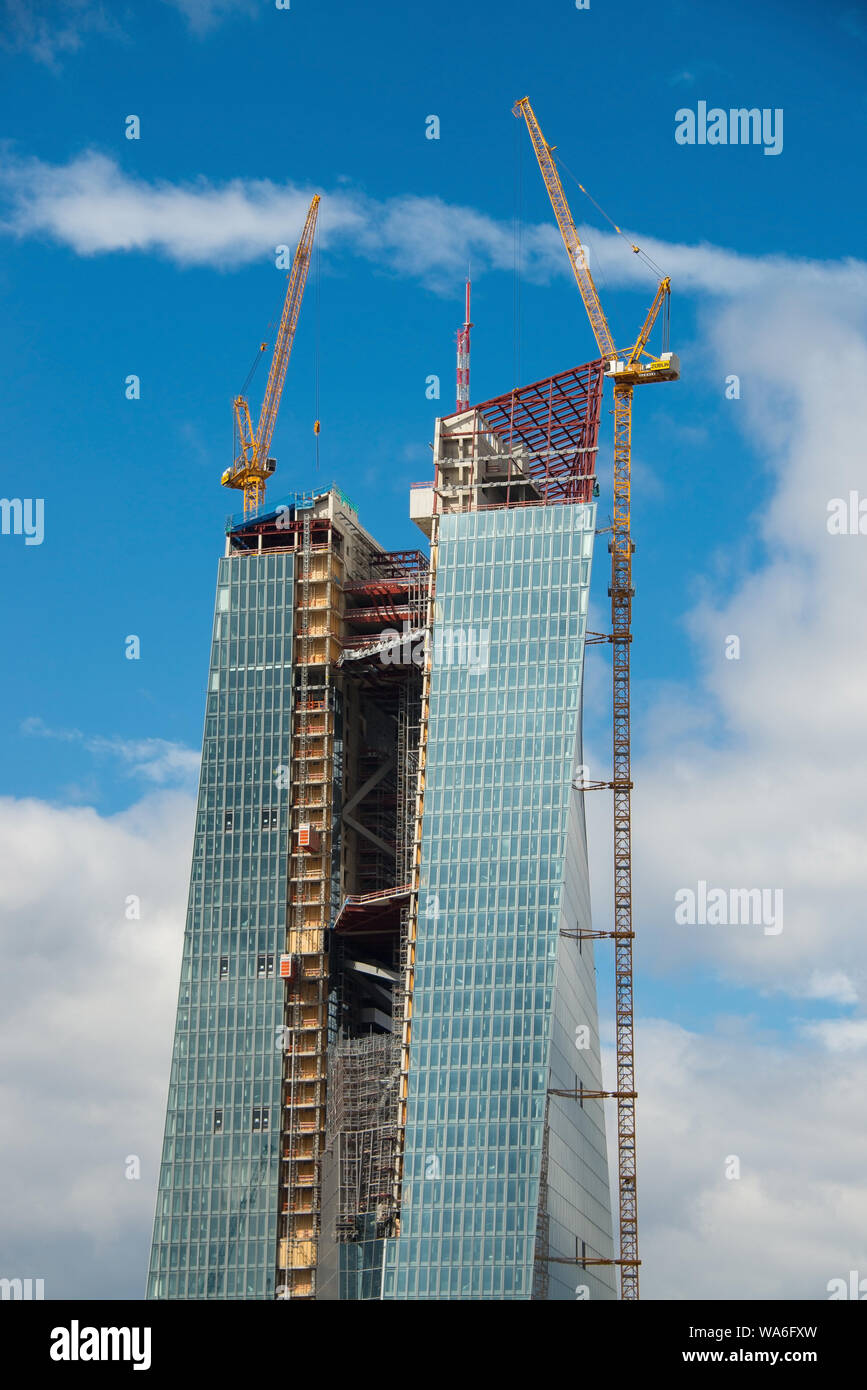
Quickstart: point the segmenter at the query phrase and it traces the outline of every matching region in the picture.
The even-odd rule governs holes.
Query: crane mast
[[[548,194],[600,353],[614,382],[613,522],[611,540],[611,601],[613,669],[612,782],[605,784],[613,793],[614,920],[612,933],[587,933],[591,936],[610,935],[615,945],[616,1091],[603,1093],[617,1102],[620,1257],[612,1262],[620,1268],[621,1300],[630,1301],[639,1298],[639,1270],[635,1104],[632,887],[630,661],[632,609],[631,464],[632,399],[635,384],[679,379],[679,359],[666,350],[655,358],[645,348],[664,303],[667,307],[671,281],[664,276],[633,347],[622,359],[617,351],[559,176],[551,148],[545,140],[528,97],[516,102],[512,114],[525,120]],[[594,1259],[593,1264],[609,1263],[603,1259]]]
[[[245,515],[256,510],[264,501],[266,482],[276,466],[269,453],[308,272],[320,201],[320,195],[313,196],[292,264],[277,337],[257,427],[254,435],[248,401],[243,394],[233,399],[235,427],[239,445],[232,467],[224,472],[221,479],[222,485],[243,490]]]

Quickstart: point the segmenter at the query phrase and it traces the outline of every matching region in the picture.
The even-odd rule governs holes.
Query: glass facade
[[[354,1241],[336,1243],[333,1214],[324,1224],[315,1297],[331,1299],[575,1300],[616,1297],[613,1270],[537,1258],[613,1257],[610,1196],[602,1102],[549,1094],[553,1090],[602,1089],[593,946],[562,935],[591,925],[583,798],[572,785],[581,756],[581,687],[596,508],[569,503],[446,514],[440,521],[405,1160],[400,1237],[385,1240],[371,1211]],[[286,941],[293,671],[293,554],[281,548],[228,554],[219,565],[190,891],[148,1287],[148,1298],[268,1300],[276,1297],[285,985],[278,972]],[[332,910],[339,909],[345,850],[339,828],[345,733],[336,689],[330,775],[335,784]],[[370,697],[363,726],[356,697],[347,734],[365,748],[376,702]],[[333,1157],[324,1167],[326,1210],[338,1201]]]
[[[192,868],[174,1046],[148,1286],[149,1298],[266,1300],[275,1296],[275,1281],[284,985],[279,976],[280,953],[285,947],[291,696],[293,556],[286,553],[234,554],[220,560]]]
[[[581,755],[581,680],[596,507],[576,504],[450,514],[440,520],[436,599],[437,643],[432,674],[401,1234],[387,1248],[382,1296],[389,1299],[522,1300],[532,1298],[546,1109],[549,1117],[546,1197],[548,1254],[612,1256],[609,1184],[602,1103],[547,1096],[550,1088],[602,1089],[592,945],[563,938],[560,930],[591,926],[583,798],[571,786]],[[614,1298],[615,1284],[611,1268],[585,1270],[546,1261],[548,1299]]]

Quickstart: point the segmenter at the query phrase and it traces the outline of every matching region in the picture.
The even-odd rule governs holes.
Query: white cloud
[[[201,754],[182,745],[158,738],[134,739],[88,735],[77,729],[50,729],[37,716],[24,721],[21,726],[23,734],[79,744],[87,751],[97,756],[118,759],[127,775],[139,777],[160,785],[177,783],[186,784],[198,776]]]
[[[275,246],[292,241],[299,233],[314,189],[264,180],[233,179],[218,185],[202,179],[181,184],[130,177],[109,157],[90,150],[61,166],[34,159],[8,159],[0,175],[6,206],[0,229],[18,237],[42,237],[70,247],[80,255],[126,252],[156,253],[182,266],[209,265],[228,267],[273,255]],[[378,202],[357,191],[338,189],[323,196],[319,227],[323,247],[335,255],[354,254],[437,287],[452,282],[471,261],[476,272],[514,269],[513,224],[433,197],[403,195]],[[773,255],[754,258],[710,245],[689,246],[642,237],[640,246],[673,277],[678,289],[727,296],[753,295],[766,289],[813,288],[818,292],[867,297],[867,264],[851,259],[830,263]],[[556,226],[548,221],[522,229],[523,275],[541,283],[571,273]],[[581,227],[609,283],[652,291],[652,277],[619,236]]]
[[[232,266],[274,253],[274,247],[298,236],[314,190],[265,181],[233,180],[216,186],[203,180],[188,184],[150,183],[126,176],[112,159],[90,151],[65,166],[51,166],[35,160],[9,162],[1,176],[10,205],[1,228],[20,236],[45,236],[69,246],[82,255],[122,251],[156,252],[184,265]],[[511,235],[481,215],[464,210],[454,217],[438,199],[402,198],[376,204],[357,193],[338,191],[324,199],[318,227],[324,246],[338,253],[345,250],[386,262],[405,273],[427,275],[459,261],[465,266],[468,249],[475,251],[477,263],[510,265]]]
[[[800,993],[803,998],[831,1001],[843,1005],[853,1004],[858,1001],[858,991],[852,980],[842,971],[834,971],[826,972],[814,970]]]
[[[732,1022],[720,1034],[698,1035],[661,1020],[646,1020],[640,1027],[638,1063],[638,1127],[640,1244],[642,1297],[662,1299],[826,1299],[828,1281],[867,1267],[867,1200],[862,1179],[867,1157],[867,1135],[851,1121],[867,1082],[867,1058],[830,1061],[825,1052],[803,1045],[785,1047]],[[741,1177],[726,1178],[727,1160],[738,1158]],[[616,1138],[609,1132],[610,1153],[616,1154]]]
[[[47,1297],[140,1297],[144,1286],[168,1076],[192,832],[193,801],[180,794],[153,794],[122,815],[103,818],[90,809],[57,809],[33,800],[0,799],[0,1043],[6,1063],[0,1097],[4,1110],[0,1226],[4,1231],[4,1274],[47,1278]],[[660,1020],[647,1020],[639,1032],[639,1136],[642,1291],[649,1298],[825,1298],[827,1280],[867,1267],[867,1201],[863,1189],[867,1136],[850,1119],[867,1084],[867,1058],[801,1043],[784,1048],[735,1021],[704,1037]],[[142,1159],[141,1181],[124,1178],[124,1161],[133,1153]],[[124,919],[128,895],[141,896],[141,921]],[[740,1159],[741,1179],[725,1179],[726,1159]]]
[[[89,808],[59,809],[34,800],[0,799],[0,1043],[4,1064],[0,1096],[4,1116],[0,1224],[4,1234],[4,1276],[46,1278],[46,1297],[142,1297],[160,1153],[192,838],[193,801],[181,793],[155,793],[121,815],[102,817]],[[126,1180],[124,1163],[129,1154],[142,1159],[141,1180]],[[127,899],[133,894],[141,899],[141,920],[126,920]]]
[[[701,526],[708,558],[700,573],[679,573],[672,603],[689,607],[681,654],[697,658],[697,679],[634,689],[634,880],[642,963],[669,976],[709,967],[728,982],[850,1004],[864,993],[867,963],[862,907],[867,891],[862,827],[867,821],[867,746],[861,736],[867,692],[867,613],[862,598],[867,536],[829,536],[826,525],[828,499],[867,489],[862,450],[867,431],[865,299],[829,284],[820,296],[812,279],[779,286],[772,277],[761,291],[704,307],[701,331],[709,371],[721,384],[732,371],[741,377],[742,397],[725,405],[744,440],[716,481],[721,507],[737,497],[743,531],[722,535],[707,514],[692,516],[690,499],[667,488],[665,505],[684,528]],[[681,926],[674,921],[675,893],[702,880],[714,887],[782,889],[785,921],[780,935],[765,935],[761,927]],[[637,536],[635,641],[651,641],[659,616],[641,602],[642,580],[649,570],[670,577],[670,564]],[[601,913],[610,872],[610,805],[588,800]],[[747,562],[743,540],[750,534],[759,542],[759,559]],[[740,638],[740,659],[726,660],[725,638]],[[634,434],[646,439],[639,401]],[[764,461],[758,477],[751,459]]]
[[[818,1039],[828,1052],[835,1054],[867,1050],[867,1020],[845,1020],[835,1019],[811,1022],[803,1026],[804,1035]]]

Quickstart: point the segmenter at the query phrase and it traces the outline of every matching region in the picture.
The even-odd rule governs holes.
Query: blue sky
[[[544,271],[514,274],[513,223],[519,217],[526,232],[553,221],[524,127],[509,114],[514,97],[531,94],[547,136],[600,204],[634,235],[748,253],[834,260],[850,255],[864,189],[844,172],[858,163],[864,96],[856,77],[864,45],[851,9],[733,5],[717,14],[688,5],[619,7],[616,32],[602,4],[585,11],[546,2],[529,25],[526,6],[440,6],[434,15],[400,4],[315,6],[300,1],[286,14],[264,4],[151,6],[145,23],[135,7],[111,7],[110,33],[81,31],[81,47],[48,63],[7,60],[1,103],[7,159],[8,228],[35,159],[45,182],[92,151],[112,163],[114,180],[144,190],[262,181],[323,191],[321,275],[311,277],[275,439],[275,493],[337,478],[385,542],[412,544],[405,485],[427,475],[433,413],[453,408],[453,333],[461,319],[461,246],[474,260],[473,399],[500,393],[517,377],[525,382],[592,356],[593,339],[556,239]],[[3,493],[21,496],[23,459],[46,502],[47,542],[40,548],[5,545],[0,558],[21,595],[4,620],[7,651],[17,653],[17,679],[4,690],[3,763],[9,792],[56,796],[83,775],[81,750],[21,736],[21,721],[37,715],[52,727],[196,743],[214,568],[224,516],[237,500],[218,485],[231,449],[231,400],[278,309],[284,283],[267,238],[232,265],[218,247],[186,266],[166,247],[81,254],[44,221],[34,235],[6,235],[1,283],[9,329],[0,348],[18,442],[4,464]],[[636,679],[678,676],[692,660],[678,625],[714,531],[731,531],[767,483],[763,462],[735,430],[731,407],[701,353],[702,300],[678,290],[677,266],[662,265],[674,277],[674,341],[684,361],[684,382],[641,403],[635,456],[654,472],[654,486],[635,492],[643,620],[654,639],[636,647]],[[417,243],[444,233],[419,216],[393,257],[386,245],[360,258],[353,236],[328,231],[331,192],[383,202],[411,197],[474,210],[500,225],[506,246],[502,271],[462,232],[430,269]],[[778,158],[749,147],[675,146],[674,111],[699,101],[785,108],[785,146]],[[609,318],[623,339],[636,330],[654,287],[650,271],[634,290],[617,289],[629,249],[590,237]],[[322,434],[318,476],[313,447],[317,338]],[[597,213],[566,179],[576,218],[599,228]],[[131,631],[143,638],[140,665],[122,660],[122,639]],[[128,786],[102,783],[103,808],[122,805]],[[442,408],[425,399],[425,378],[442,378]],[[142,377],[142,400],[125,402],[127,373]],[[129,112],[142,119],[142,140],[123,138]],[[666,558],[677,547],[678,595],[672,595]],[[424,139],[427,114],[440,117],[440,140]],[[58,661],[82,673],[58,682]],[[58,642],[44,633],[45,614],[52,613]]]
[[[681,354],[682,382],[638,398],[635,415],[636,638],[634,648],[637,919],[648,927],[639,996],[649,1041],[684,1085],[648,1107],[648,1184],[661,1169],[669,1105],[697,1086],[698,1061],[728,1038],[731,1074],[755,1075],[757,1055],[820,1074],[829,1056],[862,1065],[864,952],[854,943],[860,901],[856,721],[865,689],[856,593],[864,571],[855,535],[834,548],[824,531],[825,499],[864,485],[860,410],[867,278],[861,248],[867,23],[855,4],[666,4],[486,3],[430,7],[295,0],[285,13],[257,0],[159,0],[149,5],[4,5],[0,59],[0,285],[6,324],[0,347],[10,437],[0,468],[0,496],[45,498],[45,543],[0,535],[6,680],[0,695],[0,792],[10,827],[34,814],[56,859],[24,856],[33,880],[55,883],[44,901],[33,884],[6,902],[13,933],[23,904],[36,937],[64,900],[55,872],[68,842],[95,866],[128,831],[132,878],[142,864],[158,880],[166,825],[177,826],[159,936],[143,947],[158,1032],[143,1090],[161,1105],[189,841],[188,809],[200,737],[216,563],[237,497],[218,484],[231,459],[231,401],[279,308],[285,284],[273,248],[296,240],[311,192],[321,191],[320,251],[310,275],[273,448],[279,463],[270,496],[336,480],[356,502],[362,522],[392,549],[420,543],[406,512],[408,484],[429,475],[434,416],[454,408],[454,346],[468,258],[473,276],[472,399],[478,400],[595,356],[594,343],[514,100],[528,93],[561,160],[673,279],[672,346]],[[787,892],[787,930],[776,943],[669,927],[673,890],[715,876],[718,883],[781,884]],[[633,337],[656,286],[569,179],[564,180],[616,337]],[[783,151],[676,144],[675,111],[697,105],[783,109]],[[608,657],[589,653],[585,736],[594,776],[607,776]],[[607,796],[590,807],[597,920],[607,915]],[[594,626],[606,626],[607,555],[597,549]],[[610,505],[610,415],[603,414],[601,526]],[[694,1238],[714,1201],[693,1172]],[[104,887],[96,867],[77,910],[90,922]],[[90,1252],[87,1269],[98,1297],[113,1257]],[[743,633],[742,663],[720,660],[723,636]],[[124,659],[124,638],[141,637],[141,661]],[[127,374],[141,376],[141,400],[124,399]],[[141,117],[141,140],[123,138],[128,114]],[[653,1211],[660,1232],[671,1218],[659,1193]],[[441,401],[425,399],[426,377],[442,380]],[[608,1002],[608,958],[600,955],[600,995]],[[725,378],[740,376],[740,399],[726,400]],[[440,117],[440,140],[424,138],[429,114]],[[677,1296],[673,1257],[662,1296]],[[318,472],[311,426],[322,419]],[[263,368],[250,394],[258,410]]]
[[[509,115],[514,98],[529,92],[549,139],[607,212],[636,235],[747,252],[834,259],[850,254],[861,186],[840,173],[857,164],[864,97],[857,85],[858,40],[842,43],[846,14],[788,6],[726,6],[724,19],[688,6],[621,5],[615,34],[602,4],[585,12],[543,3],[530,25],[525,5],[439,6],[434,14],[402,5],[306,4],[298,0],[289,13],[253,4],[196,33],[172,5],[113,10],[118,33],[83,35],[80,49],[49,64],[7,60],[1,101],[7,158],[63,168],[93,150],[116,164],[119,179],[151,186],[263,180],[323,191],[321,280],[308,286],[275,442],[279,466],[271,494],[338,478],[382,539],[396,547],[416,541],[405,503],[408,482],[427,476],[435,404],[424,397],[427,374],[440,375],[445,410],[452,408],[455,330],[462,316],[461,257],[427,275],[399,271],[385,248],[369,261],[329,230],[329,192],[347,190],[378,202],[398,197],[432,198],[477,211],[503,225],[509,264],[501,271],[474,257],[473,397],[480,400],[512,385],[517,350],[521,380],[531,380],[593,355],[593,340],[562,251],[558,277],[539,284],[522,275],[520,326],[516,335],[512,225],[552,223],[524,126]],[[93,733],[198,741],[214,569],[224,516],[238,501],[218,485],[230,454],[230,402],[278,308],[284,284],[267,240],[239,264],[181,265],[159,249],[81,255],[46,232],[4,240],[2,366],[19,443],[6,455],[4,495],[21,495],[23,454],[46,503],[47,542],[40,548],[4,545],[0,557],[21,597],[5,616],[7,652],[16,652],[16,680],[3,691],[2,753],[8,791],[54,797],[83,774],[80,750],[20,735],[28,717]],[[655,639],[636,648],[637,679],[678,675],[691,661],[677,626],[712,529],[731,530],[766,483],[763,464],[734,432],[731,405],[701,363],[700,303],[680,290],[674,267],[673,340],[684,361],[683,383],[640,404],[636,454],[654,473],[655,489],[635,493],[641,603]],[[786,146],[778,158],[754,148],[687,149],[674,143],[674,110],[703,98],[713,105],[784,107]],[[628,248],[605,243],[600,286],[615,333],[633,334],[655,287],[650,272],[635,291],[615,289]],[[318,478],[312,436],[317,330],[322,428]],[[599,216],[567,179],[576,218],[599,227]],[[133,631],[143,639],[140,665],[123,660],[123,637]],[[679,592],[673,604],[664,553],[677,548]],[[127,785],[101,785],[104,809],[122,805]],[[142,400],[126,402],[122,383],[131,371],[142,377]],[[140,141],[124,139],[124,117],[132,111],[143,121]],[[424,139],[427,114],[441,117],[440,140]],[[406,258],[426,227],[419,217]]]

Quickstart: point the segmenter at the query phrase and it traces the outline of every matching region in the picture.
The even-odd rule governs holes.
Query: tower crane
[[[528,97],[516,101],[512,114],[524,119],[579,290],[602,358],[607,361],[614,388],[614,462],[611,588],[613,668],[613,779],[611,783],[614,807],[614,930],[610,933],[588,933],[593,936],[611,935],[615,946],[616,1057],[617,1087],[610,1095],[617,1100],[620,1254],[621,1299],[636,1300],[639,1296],[638,1222],[637,1210],[633,1006],[633,951],[631,833],[630,660],[632,602],[631,477],[631,427],[633,390],[636,385],[679,379],[679,358],[667,350],[655,357],[646,346],[663,305],[666,349],[670,280],[663,276],[633,347],[619,354],[605,314],[559,176],[552,149],[545,140]]]
[[[243,490],[245,516],[260,507],[264,501],[266,481],[274,472],[276,463],[269,453],[309,267],[320,199],[320,195],[313,195],[288,278],[288,284],[268,378],[257,427],[254,435],[248,401],[242,393],[234,398],[233,405],[237,450],[233,465],[222,474],[221,485]]]

